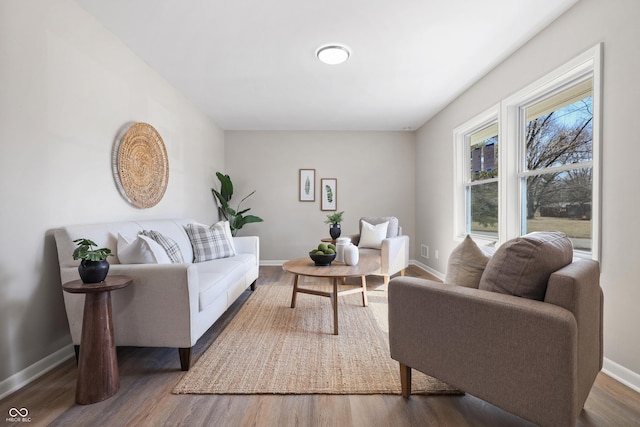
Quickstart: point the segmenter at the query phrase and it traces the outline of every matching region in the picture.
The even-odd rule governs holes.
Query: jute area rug
[[[333,318],[330,298],[298,293],[296,308],[290,308],[292,286],[266,285],[257,288],[224,330],[174,388],[173,394],[400,394],[399,364],[390,358],[388,342],[386,292],[368,292],[369,307],[362,307],[362,294],[353,294],[339,297],[339,335],[333,335]],[[413,370],[412,392],[418,394],[450,394],[459,392],[445,383]]]

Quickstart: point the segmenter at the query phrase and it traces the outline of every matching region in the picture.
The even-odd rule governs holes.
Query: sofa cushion
[[[172,263],[184,263],[184,260],[178,244],[172,238],[168,237],[157,231],[151,230],[143,230],[141,234],[150,238],[157,242],[161,246],[163,247]]]
[[[192,245],[194,254],[194,263],[235,256],[236,253],[228,221],[219,221],[211,226],[195,223],[187,224],[185,228]]]
[[[128,238],[120,233],[118,233],[117,254],[121,264],[169,264],[171,261],[166,252],[155,240],[143,235],[139,235],[134,238]]]
[[[239,254],[232,257],[218,259],[200,263],[195,263],[193,267],[198,269],[199,291],[199,309],[204,310],[218,299],[220,295],[228,291],[230,287],[244,276],[247,272],[252,263],[255,263],[255,257],[250,254]]]
[[[490,258],[489,254],[481,249],[468,234],[465,239],[454,249],[449,258],[444,283],[473,288],[478,288],[482,276],[486,266]]]
[[[361,231],[360,238],[358,246],[362,248],[367,248],[380,249],[383,240],[387,237],[387,233],[389,222],[387,221],[383,222],[379,224],[371,224],[363,220],[361,223]]]
[[[538,300],[544,300],[548,280],[551,274],[557,270],[571,263],[573,258],[573,248],[571,242],[564,233],[556,232],[535,232],[508,241],[498,248],[487,264],[479,285],[479,289],[518,296]]]

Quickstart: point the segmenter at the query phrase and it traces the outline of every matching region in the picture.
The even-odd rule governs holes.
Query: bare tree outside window
[[[577,249],[590,249],[591,229],[591,211],[593,180],[591,162],[593,158],[592,111],[592,97],[588,96],[574,103],[531,119],[526,124],[526,178],[526,232],[535,231],[542,228],[562,231],[572,238]],[[570,224],[569,220],[585,222]],[[542,223],[535,222],[541,219],[547,219]]]

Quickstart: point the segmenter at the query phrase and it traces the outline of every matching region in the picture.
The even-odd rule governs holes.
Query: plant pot
[[[82,260],[78,268],[78,270],[81,280],[85,283],[98,283],[104,281],[108,273],[109,269],[109,264],[107,260],[95,261],[86,260]]]
[[[335,240],[341,235],[341,228],[339,223],[334,223],[330,228],[330,230],[329,230],[331,238]]]

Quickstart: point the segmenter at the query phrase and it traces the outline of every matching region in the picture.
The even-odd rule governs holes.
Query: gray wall
[[[67,224],[97,222],[135,218],[192,217],[209,223],[218,217],[209,194],[215,169],[224,167],[224,134],[218,126],[190,105],[183,97],[72,1],[1,1],[0,5],[0,225],[0,394],[48,364],[35,364],[71,343],[63,305],[56,251],[49,230]],[[111,154],[114,138],[119,128],[128,121],[145,121],[155,126],[164,140],[169,158],[169,184],[163,200],[154,208],[139,210],[127,204],[116,189],[111,171]]]
[[[581,0],[571,9],[423,126],[417,133],[416,217],[418,218],[414,244],[424,243],[440,250],[440,260],[416,258],[435,269],[444,273],[448,256],[456,243],[453,238],[452,208],[453,168],[453,141],[452,132],[454,128],[600,42],[604,42],[604,58],[602,163],[602,272],[601,281],[605,294],[605,368],[611,373],[624,378],[640,389],[640,341],[638,337],[640,288],[637,284],[640,276],[640,247],[632,243],[640,238],[640,229],[636,228],[640,202],[637,190],[637,104],[640,99],[640,53],[638,45],[640,38],[640,3],[636,0],[619,0],[608,2],[597,0]]]
[[[398,216],[405,233],[411,236],[414,230],[415,152],[415,134],[411,132],[256,132],[226,131],[225,136],[226,169],[236,186],[237,197],[246,195],[253,190],[258,190],[243,206],[252,208],[251,212],[263,218],[265,222],[246,226],[239,234],[255,234],[261,237],[261,259],[265,264],[303,256],[323,238],[329,236],[329,226],[323,222],[329,212],[320,211],[320,178],[337,178],[337,210],[345,211],[342,226],[343,235],[358,232],[358,219],[363,216]],[[299,202],[298,197],[299,168],[316,169],[316,202]]]

